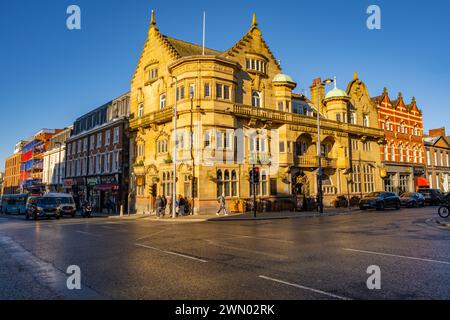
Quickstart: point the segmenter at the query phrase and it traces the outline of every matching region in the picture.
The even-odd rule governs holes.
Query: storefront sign
[[[87,185],[91,187],[93,187],[99,184],[100,183],[99,178],[100,177],[88,177],[87,180]]]
[[[116,176],[102,176],[100,177],[101,183],[102,184],[117,184],[118,182]]]
[[[73,179],[65,179],[64,182],[64,186],[66,187],[70,187],[74,185],[74,183]]]

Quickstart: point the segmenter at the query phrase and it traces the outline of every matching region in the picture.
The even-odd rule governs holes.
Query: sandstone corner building
[[[338,195],[360,196],[383,189],[381,155],[380,151],[386,143],[383,130],[379,127],[377,106],[373,103],[366,86],[356,73],[344,92],[335,84],[328,92],[320,79],[316,79],[311,86],[311,100],[302,94],[294,93],[297,83],[281,70],[281,65],[263,38],[255,15],[249,29],[235,45],[223,52],[206,48],[164,35],[159,31],[153,12],[145,44],[132,80],[130,96],[131,165],[136,189],[133,208],[136,212],[150,211],[155,194],[170,196],[173,192],[174,158],[176,167],[176,193],[183,195],[192,201],[195,214],[211,213],[217,206],[217,196],[224,193],[228,205],[235,201],[251,199],[253,194],[249,181],[249,171],[254,163],[261,169],[261,179],[256,189],[257,199],[267,201],[274,210],[290,209],[295,200],[316,197],[318,190],[318,134],[316,117],[319,112],[321,125],[320,138],[325,203],[330,205]],[[173,121],[175,106],[177,110],[176,129]],[[174,155],[174,142],[178,146]]]

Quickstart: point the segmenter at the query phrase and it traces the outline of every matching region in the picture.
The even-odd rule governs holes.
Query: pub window
[[[223,194],[224,194],[225,197],[236,197],[237,195],[237,174],[235,170],[231,170],[227,169],[223,170],[223,172],[220,168],[217,172],[216,176],[217,180],[217,195],[218,197]]]

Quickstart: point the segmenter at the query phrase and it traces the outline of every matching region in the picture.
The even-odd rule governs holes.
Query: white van
[[[76,206],[73,198],[71,194],[65,193],[48,193],[44,195],[44,197],[48,197],[55,198],[58,205],[58,210],[61,216],[67,215],[71,215],[73,218],[76,214]]]

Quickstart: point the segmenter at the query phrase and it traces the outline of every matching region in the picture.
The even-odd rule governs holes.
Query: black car
[[[393,208],[398,210],[401,208],[401,204],[400,197],[396,193],[390,192],[375,192],[368,195],[364,198],[360,200],[359,204],[360,210],[374,209],[379,210],[383,210],[387,208]]]
[[[49,218],[53,217],[60,220],[61,214],[59,208],[59,204],[55,198],[47,197],[31,197],[27,203],[27,208],[26,212],[25,219],[30,219],[36,220],[42,217]]]
[[[425,200],[424,196],[420,193],[412,193],[409,192],[402,194],[400,198],[401,201],[401,205],[407,207],[421,207],[425,206]]]
[[[433,205],[435,206],[441,204],[444,200],[444,196],[439,189],[419,189],[419,191],[417,191],[423,195],[425,200],[425,204],[429,205]]]

